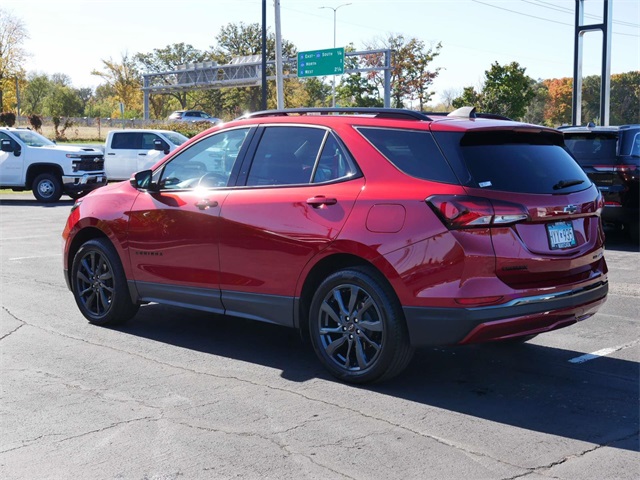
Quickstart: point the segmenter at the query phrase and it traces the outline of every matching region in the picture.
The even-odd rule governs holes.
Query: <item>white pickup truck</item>
[[[129,180],[133,173],[148,169],[164,156],[186,141],[187,137],[177,132],[165,130],[135,129],[108,131],[105,146],[105,171],[109,181]]]
[[[15,191],[31,190],[38,201],[49,203],[57,201],[63,194],[76,198],[106,184],[107,180],[104,169],[104,157],[101,151],[92,147],[66,146],[58,145],[31,129],[23,128],[0,127],[0,189],[10,188]]]

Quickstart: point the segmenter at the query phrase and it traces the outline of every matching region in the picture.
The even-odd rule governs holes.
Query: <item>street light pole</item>
[[[346,3],[340,5],[336,7],[332,7],[326,6],[318,7],[321,9],[329,9],[333,10],[333,21],[334,25],[333,32],[333,48],[336,49],[336,24],[337,10],[342,7],[347,6],[352,4],[350,3]],[[332,86],[332,106],[335,107],[336,103],[336,84],[335,75],[333,75]]]

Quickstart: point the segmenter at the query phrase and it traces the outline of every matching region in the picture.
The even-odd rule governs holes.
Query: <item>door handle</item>
[[[199,208],[201,210],[205,210],[212,207],[216,207],[218,206],[218,202],[214,200],[215,201],[212,201],[208,199],[202,199],[195,203],[195,206]]]
[[[145,156],[148,154],[144,153],[138,153],[139,156]]]
[[[325,205],[333,205],[337,203],[337,199],[323,196],[324,195],[320,195],[307,199],[306,203],[310,205],[315,208],[319,208]]]

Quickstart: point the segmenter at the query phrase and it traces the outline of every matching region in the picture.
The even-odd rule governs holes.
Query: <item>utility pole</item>
[[[346,3],[340,5],[336,7],[332,7],[326,6],[318,7],[321,9],[329,9],[333,10],[333,25],[334,23],[333,32],[333,48],[336,49],[336,22],[337,10],[342,7],[347,6],[352,4],[350,3]],[[335,75],[333,75],[332,84],[332,106],[335,107],[336,105],[336,80]]]
[[[283,82],[282,59],[282,44],[281,33],[280,10],[280,0],[274,0],[275,14],[275,24],[276,46],[276,73],[277,95],[277,109],[284,109],[284,95]]]

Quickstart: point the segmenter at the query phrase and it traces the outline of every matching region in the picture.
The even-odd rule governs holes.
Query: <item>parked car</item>
[[[586,127],[562,127],[567,147],[604,196],[605,204],[602,216],[604,222],[622,226],[637,243],[639,236],[640,197],[639,193],[640,161],[640,124],[605,127],[590,126]]]
[[[212,116],[202,111],[194,110],[178,110],[169,115],[168,120],[173,121],[200,122],[206,122],[214,124],[217,124],[221,122],[221,119]]]
[[[414,111],[389,109],[297,109],[257,113],[202,132],[163,159],[154,169],[137,173],[131,181],[108,186],[76,202],[64,228],[64,275],[82,314],[95,325],[117,325],[133,317],[142,303],[157,302],[293,327],[308,336],[319,359],[331,374],[344,381],[359,383],[385,380],[403,371],[417,346],[460,345],[489,341],[520,342],[588,318],[605,302],[608,285],[601,221],[602,196],[565,149],[561,131],[514,122],[453,114],[433,118]]]
[[[37,132],[27,128],[0,127],[0,189],[10,188],[15,191],[31,190],[38,202],[51,203],[58,201],[63,194],[75,198],[101,187],[108,182],[104,171],[103,151],[90,147],[58,145]]]
[[[187,141],[187,137],[177,132],[166,130],[136,129],[122,129],[108,132],[105,144],[105,171],[109,181],[128,180],[134,172],[150,168],[165,155],[174,150],[180,145]]]

